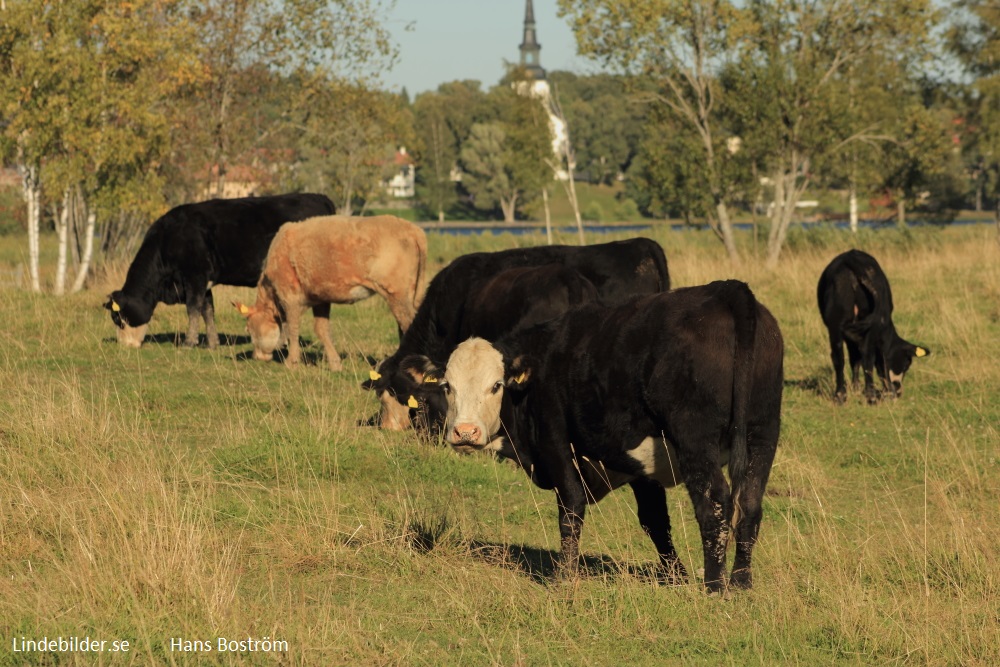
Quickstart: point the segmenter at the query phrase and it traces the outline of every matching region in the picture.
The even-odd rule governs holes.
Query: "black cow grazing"
[[[893,305],[889,282],[877,261],[870,255],[858,250],[850,250],[834,258],[821,275],[817,291],[819,309],[829,333],[832,360],[836,378],[835,401],[842,404],[846,399],[843,346],[846,342],[850,362],[853,388],[858,389],[858,367],[863,368],[865,379],[864,393],[869,404],[876,404],[880,397],[873,384],[873,368],[877,369],[884,390],[890,390],[893,397],[901,396],[903,377],[915,357],[922,357],[931,354],[927,348],[909,343],[898,335],[891,319]]]
[[[271,241],[282,224],[315,216],[333,214],[336,208],[326,195],[304,193],[233,199],[218,199],[177,206],[151,224],[128,271],[124,286],[110,295],[105,305],[118,329],[118,342],[131,347],[140,347],[156,304],[186,303],[189,323],[184,345],[193,346],[198,342],[199,317],[205,320],[208,346],[213,349],[218,343],[211,287],[218,284],[252,287],[256,285]]]
[[[597,288],[577,271],[560,264],[547,264],[535,267],[518,267],[502,271],[470,292],[463,307],[457,340],[475,337],[493,340],[508,332],[542,323],[561,315],[574,306],[599,301]],[[436,375],[427,373],[447,358],[432,361],[427,355],[411,354],[402,359],[386,390],[392,396],[407,400],[405,407],[389,397],[390,407],[401,406],[398,410],[388,410],[382,416],[382,426],[396,430],[406,428],[407,423],[400,424],[399,420],[406,420],[427,431],[434,432],[443,421],[447,408],[446,397],[436,383]]]
[[[467,254],[456,259],[438,273],[430,283],[422,303],[410,328],[404,335],[396,352],[382,362],[361,387],[376,391],[382,405],[380,421],[385,428],[404,429],[410,426],[419,397],[411,399],[421,383],[423,362],[417,357],[425,357],[435,364],[442,364],[454,348],[473,331],[466,322],[468,306],[483,286],[504,270],[558,264],[577,272],[594,286],[601,302],[608,304],[620,303],[634,296],[667,291],[670,285],[666,258],[660,245],[649,239],[635,238],[627,240],[587,246],[546,246]],[[487,337],[512,330],[518,323],[519,309],[530,304],[510,306],[513,300],[505,299],[503,303],[497,303],[487,317],[508,327],[479,333]],[[423,387],[427,402],[440,402],[440,394],[433,387]],[[526,289],[528,301],[542,298]],[[551,282],[544,288],[553,289]]]
[[[752,586],[751,557],[762,515],[761,503],[778,442],[783,378],[783,341],[777,322],[743,282],[724,281],[636,299],[620,306],[583,305],[560,318],[491,343],[475,337],[457,346],[439,383],[449,399],[445,437],[460,452],[488,450],[516,461],[539,487],[556,490],[561,534],[560,569],[575,571],[586,504],[595,503],[614,489],[629,483],[636,498],[639,522],[658,550],[661,566],[677,579],[687,577],[672,541],[664,488],[684,482],[693,503],[704,550],[705,584],[711,592],[727,587],[725,560],[731,526],[735,526],[736,554],[730,585],[743,588]],[[721,469],[728,463],[730,484]]]

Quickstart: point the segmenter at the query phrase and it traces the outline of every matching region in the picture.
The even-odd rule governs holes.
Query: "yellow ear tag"
[[[424,378],[423,382],[426,383],[437,383],[438,379],[432,376],[428,376]]]
[[[374,370],[370,370],[369,372],[369,376],[370,380],[375,381],[379,380],[382,377],[381,374]]]
[[[522,372],[518,377],[513,380],[517,384],[523,384],[527,379],[528,373],[526,372]]]
[[[917,347],[915,352],[915,356],[918,357],[922,357],[927,355],[927,351],[923,348],[921,347]]]
[[[419,407],[419,403],[415,397],[411,395],[408,400],[407,403],[408,407],[415,409]]]
[[[250,311],[249,307],[244,304],[241,303],[239,307],[239,311],[242,315],[246,316]]]
[[[114,312],[120,312],[121,308],[119,304],[116,302],[112,301],[111,304],[111,310]]]

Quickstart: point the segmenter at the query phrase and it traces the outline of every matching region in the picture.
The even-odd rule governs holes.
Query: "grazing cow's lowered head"
[[[490,342],[480,338],[471,338],[458,346],[450,356],[441,386],[447,398],[446,439],[457,450],[465,453],[485,449],[499,451],[502,443],[502,431],[501,408],[505,392],[517,392],[527,387],[531,374],[528,362],[522,355],[511,361]]]
[[[273,352],[281,346],[282,332],[279,318],[277,313],[268,309],[259,310],[252,306],[234,301],[233,306],[247,319],[246,328],[251,338],[254,350],[253,355],[254,360],[267,361],[273,360]]]
[[[899,336],[891,324],[883,335],[884,341],[879,351],[885,350],[885,359],[881,358],[881,353],[877,358],[876,368],[878,373],[886,383],[893,396],[898,397],[902,396],[902,384],[904,376],[911,366],[913,359],[927,356],[931,353],[928,348],[910,343]]]
[[[370,371],[369,380],[362,384],[362,389],[375,391],[381,404],[381,409],[378,417],[381,427],[391,430],[405,430],[415,425],[432,432],[441,422],[447,410],[446,398],[440,386],[440,372],[427,356],[413,354],[406,356],[398,364],[391,364],[392,368],[379,367]]]
[[[110,294],[104,306],[109,312],[112,320],[116,327],[116,337],[120,345],[128,347],[139,348],[143,341],[152,315],[151,310],[140,301],[129,297],[120,291],[115,291]]]

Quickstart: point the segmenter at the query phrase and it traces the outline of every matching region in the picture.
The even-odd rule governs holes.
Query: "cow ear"
[[[507,371],[506,385],[510,388],[525,388],[531,379],[533,372],[534,360],[528,355],[517,355],[511,362]]]
[[[913,356],[918,357],[922,357],[929,356],[931,352],[929,349],[921,346],[915,346]]]
[[[237,301],[231,301],[232,304],[242,316],[247,317],[253,314],[254,308],[246,305],[241,302]]]
[[[427,357],[423,355],[409,355],[400,362],[399,369],[406,374],[417,384],[434,384],[438,382],[444,373]]]

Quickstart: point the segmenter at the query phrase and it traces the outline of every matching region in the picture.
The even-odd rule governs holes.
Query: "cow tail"
[[[757,324],[757,303],[751,291],[745,284],[741,284],[739,298],[734,300],[733,310],[735,334],[734,364],[732,394],[731,432],[729,470],[733,508],[733,523],[735,524],[739,515],[739,498],[746,478],[748,466],[748,431],[747,422],[752,390],[752,383],[754,367],[754,347]]]

